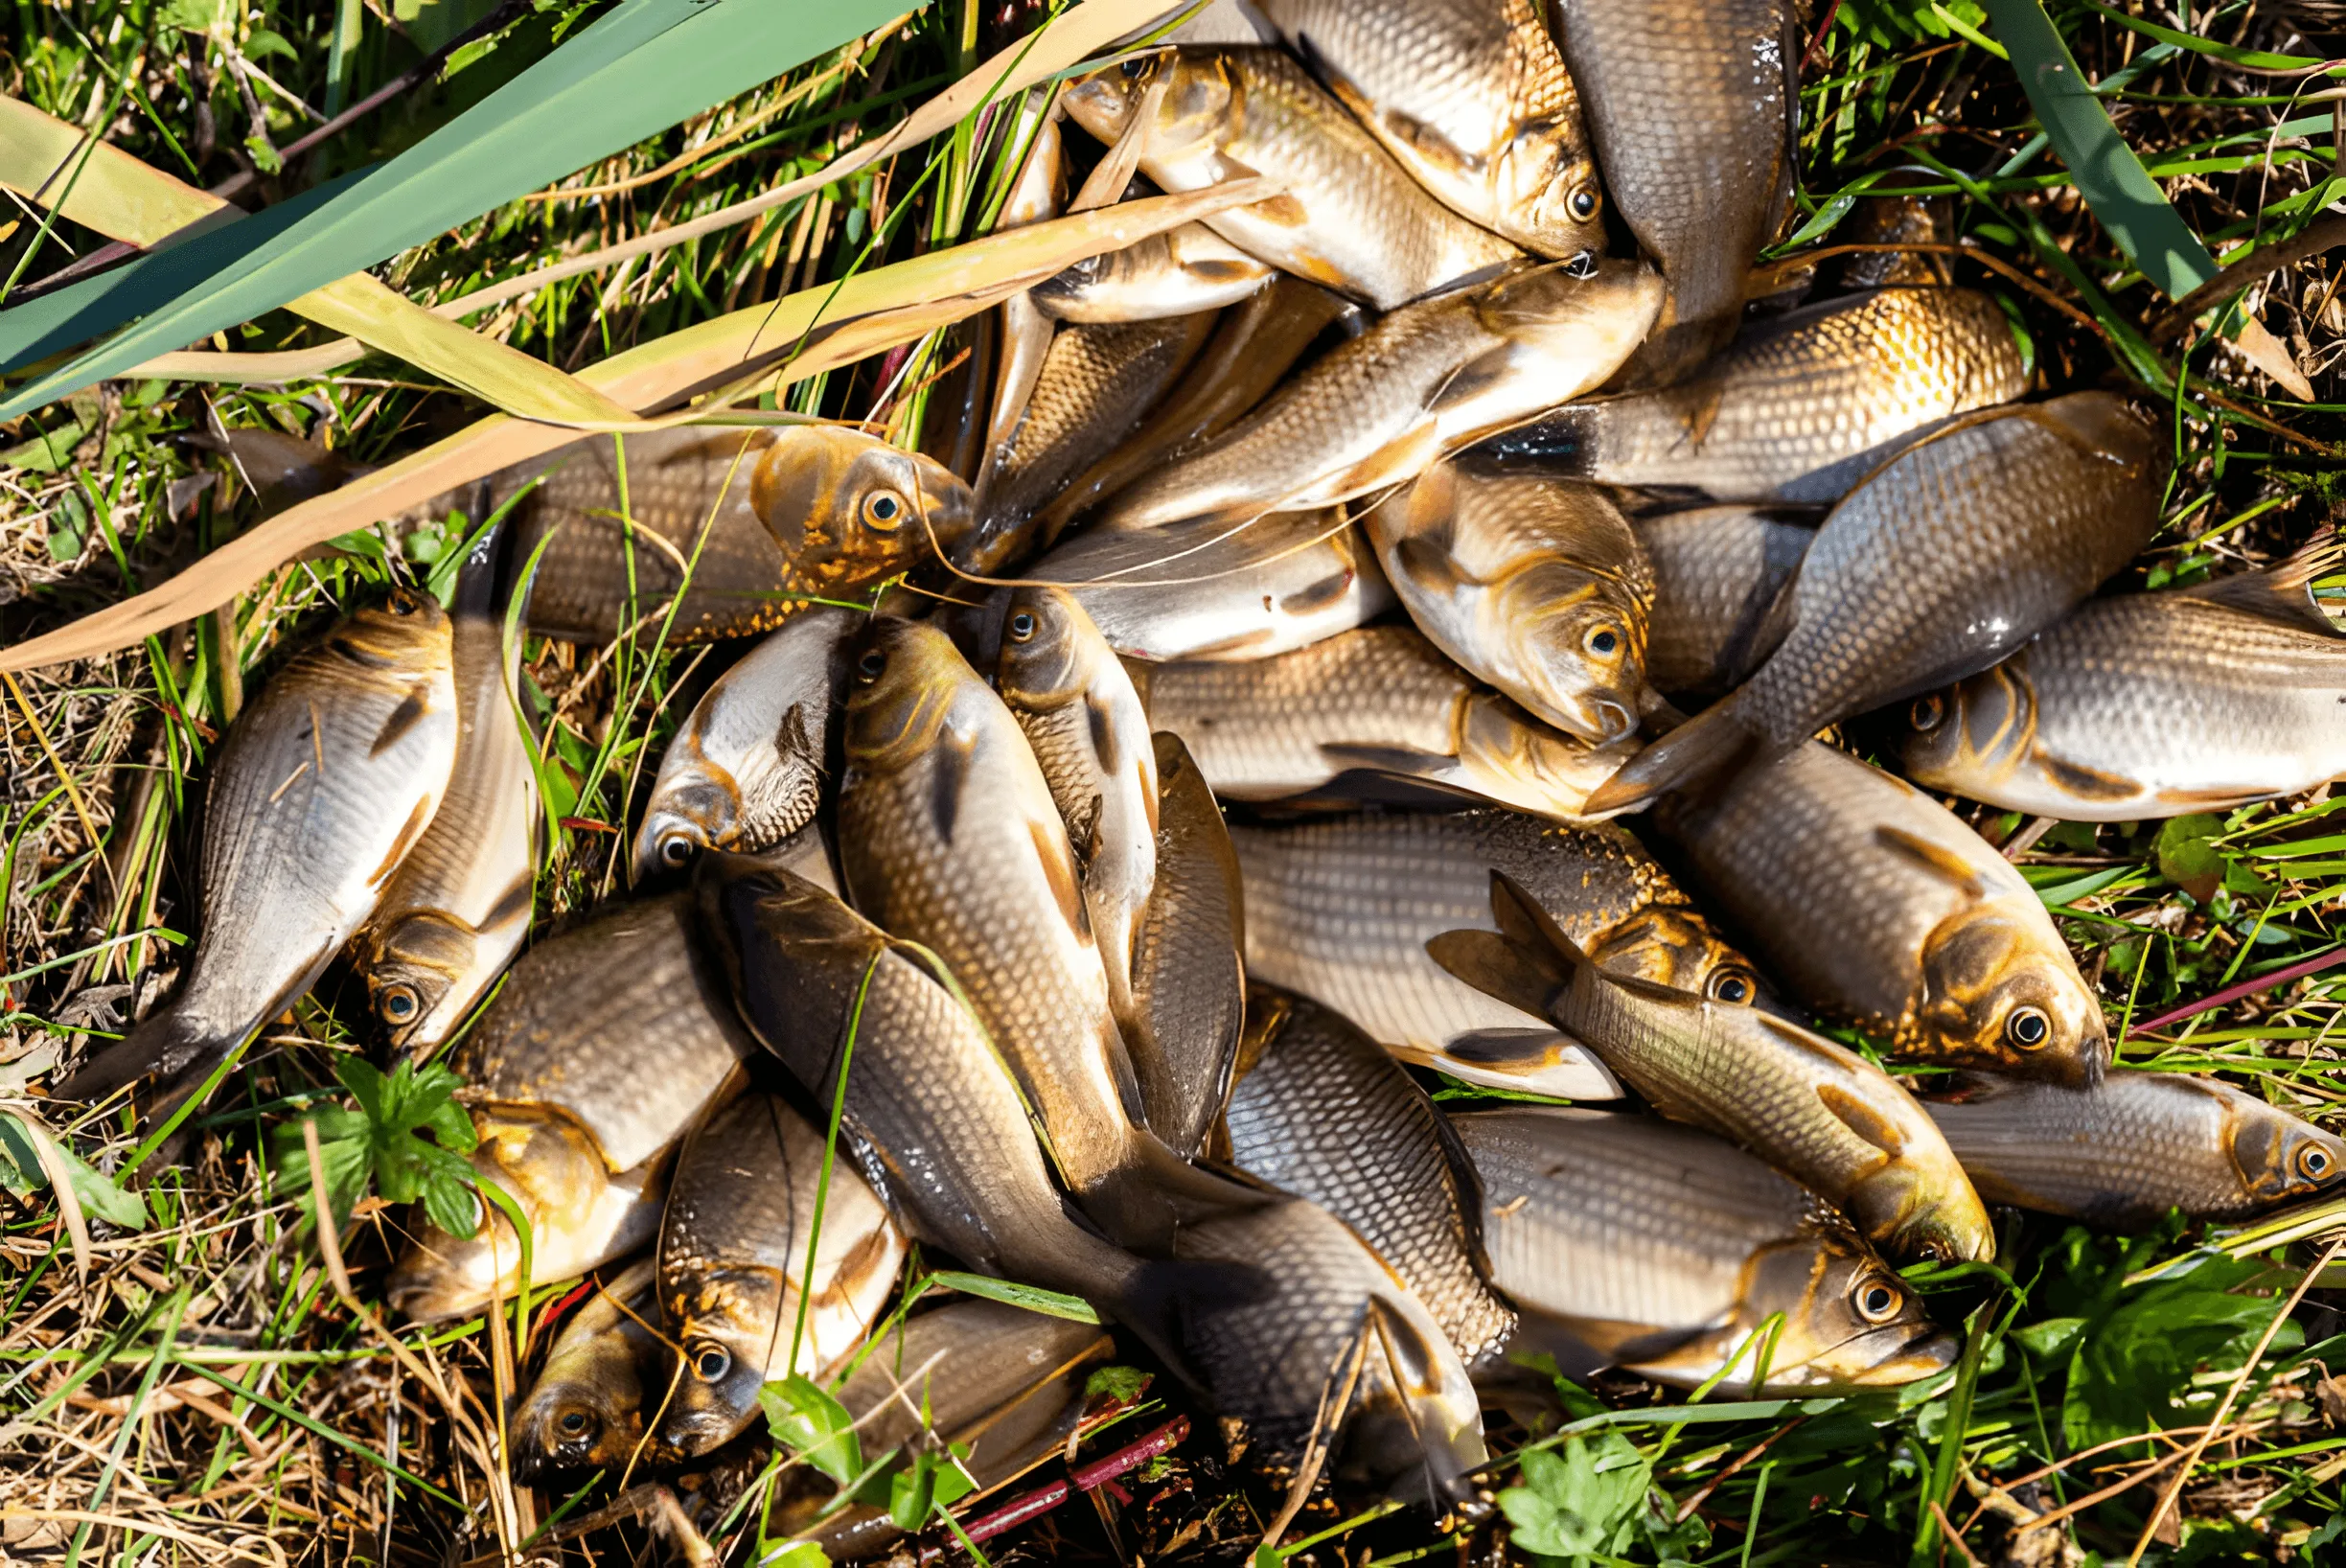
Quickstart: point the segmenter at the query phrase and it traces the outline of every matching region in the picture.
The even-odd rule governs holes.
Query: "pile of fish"
[[[959,370],[931,388],[924,451],[820,424],[591,439],[429,507],[497,516],[443,605],[402,589],[294,654],[237,722],[212,767],[197,938],[179,995],[61,1088],[86,1099],[136,1085],[149,1115],[181,1101],[347,952],[394,1052],[449,1055],[481,1137],[472,1165],[518,1203],[530,1243],[488,1211],[471,1239],[416,1221],[389,1291],[420,1322],[474,1315],[529,1284],[595,1276],[512,1422],[520,1471],[681,1463],[742,1434],[773,1378],[831,1378],[875,1446],[946,1441],[985,1487],[1065,1446],[1100,1328],[988,1301],[898,1313],[907,1256],[1082,1299],[1300,1497],[1323,1469],[1460,1497],[1484,1463],[1482,1402],[1524,1396],[1528,1353],[1733,1392],[1899,1386],[1952,1360],[1899,1265],[1995,1257],[1994,1203],[2110,1225],[2246,1215],[2336,1181],[2346,1143],[2282,1108],[2205,1078],[2109,1069],[2103,1007],[2030,884],[1941,796],[2078,820],[2138,819],[2290,796],[2346,772],[2346,645],[2309,596],[2328,546],[2198,588],[2100,596],[2158,529],[2167,465],[2154,423],[2106,391],[2039,395],[1998,302],[1945,281],[1920,203],[1876,201],[1852,264],[1746,306],[1747,281],[1787,205],[1795,55],[1780,0],[1566,0],[1554,31],[1526,0],[1266,0],[1229,8],[1032,105],[1005,223],[1057,211],[1079,164],[1092,200],[1264,174],[1283,193],[1081,265],[958,330]],[[632,840],[632,892],[527,944],[540,813],[508,606],[543,637],[754,643],[704,689],[667,743]],[[837,1556],[878,1549],[894,1527],[859,1504],[809,1525]],[[1893,773],[1813,737],[1840,725],[1894,761]],[[248,476],[310,459],[248,438]],[[1814,1031],[1858,1028],[1914,1077]]]

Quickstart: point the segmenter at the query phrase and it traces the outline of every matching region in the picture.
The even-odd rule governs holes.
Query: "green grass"
[[[2180,1478],[2176,1510],[2143,1561],[2338,1560],[2346,1433],[2338,1265],[2273,1326],[2321,1250],[2299,1240],[2234,1260],[2195,1232],[2102,1238],[2036,1218],[2012,1222],[2006,1272],[1917,1270],[1937,1317],[1966,1334],[1957,1372],[1901,1395],[1783,1402],[1689,1401],[1622,1377],[1567,1392],[1563,1432],[1493,1428],[1503,1510],[1459,1527],[1477,1553],[1511,1514],[1544,1543],[1603,1560],[1716,1564],[2127,1560],[2160,1493]],[[359,988],[334,978],[249,1048],[251,1070],[202,1110],[196,1154],[148,1185],[143,1232],[92,1222],[89,1276],[46,1189],[0,1199],[0,1553],[120,1564],[273,1560],[463,1560],[496,1551],[499,1511],[518,1533],[600,1520],[560,1546],[575,1561],[664,1552],[607,1478],[574,1493],[516,1490],[461,1441],[440,1399],[342,1300],[271,1173],[268,1129],[338,1093],[332,1064],[359,1042]],[[2261,317],[2313,378],[2315,404],[2288,404],[2212,340],[2148,342],[2142,330],[2171,303],[2130,267],[2043,145],[2011,67],[1972,39],[1993,29],[1966,1],[1845,0],[1805,71],[1802,249],[1835,244],[1844,194],[1900,187],[1947,196],[1959,241],[2007,270],[1958,261],[1959,276],[2006,299],[2052,385],[2130,379],[2167,408],[2176,462],[2167,530],[2135,575],[2163,587],[2269,561],[2305,539],[2340,498],[2346,274],[2320,258],[2276,273],[2257,291]],[[294,641],[395,576],[424,577],[450,542],[429,529],[404,542],[288,565],[221,612],[116,655],[0,685],[0,1101],[21,1094],[6,1063],[115,1032],[175,969],[190,929],[196,790],[219,731]],[[114,382],[0,429],[0,640],[13,641],[149,585],[253,521],[254,502],[218,459],[182,443],[215,420],[315,436],[360,463],[409,451],[479,409],[378,357],[283,390]],[[240,148],[288,146],[327,102],[353,103],[493,6],[436,0],[399,36],[377,7],[281,0],[251,6],[209,45],[169,25],[225,7],[19,4],[5,88],[196,184],[238,173]],[[2174,828],[2056,825],[2021,856],[2117,1021],[2142,1020],[2338,944],[2346,846],[2326,793]],[[993,18],[954,0],[895,35],[795,72],[563,183],[600,194],[512,202],[389,263],[384,279],[427,304],[711,211],[806,172],[927,97],[1000,42]],[[960,135],[736,227],[501,306],[472,323],[565,369],[737,308],[978,230],[997,198],[1000,147]],[[2219,263],[2310,223],[2342,188],[2315,80],[2265,76],[2058,0],[2052,17],[2089,78],[2129,73],[2104,96],[2119,128]],[[610,894],[660,745],[715,668],[702,653],[643,643],[603,653],[550,644],[526,650],[556,816],[538,893],[541,923]],[[2341,1126],[2336,1054],[2344,966],[2121,1042],[2128,1065],[2211,1071]],[[1262,1507],[1197,1438],[1127,1480],[1132,1505],[1073,1503],[988,1552],[1230,1561],[1252,1547]],[[416,144],[596,12],[516,6],[495,36],[259,186],[274,201]],[[542,1348],[546,1292],[512,1319],[399,1334],[475,1420],[491,1421],[511,1349]],[[1422,1516],[1346,1498],[1298,1521],[1295,1561],[1455,1561]],[[791,407],[916,427],[918,394],[880,409],[877,363],[802,382]],[[2221,47],[2316,57],[2341,52],[2233,0],[2188,19]],[[99,239],[17,213],[0,237],[0,278],[38,279]],[[719,1538],[754,1522],[755,1458],[685,1496],[693,1519]],[[356,1292],[372,1303],[402,1215],[367,1210],[341,1235]],[[297,348],[326,335],[283,311],[224,334],[235,349]],[[104,1169],[131,1158],[138,1140],[36,1106]],[[2048,1529],[2070,1556],[2006,1556],[2016,1525],[2082,1504]],[[2220,1405],[2224,1425],[2182,1471],[2181,1456]],[[340,15],[353,18],[339,87],[329,78]],[[2029,824],[1983,812],[1980,827],[2000,841]],[[1129,1423],[1092,1441],[1090,1457],[1130,1441]],[[2174,878],[2216,880],[2203,904]]]

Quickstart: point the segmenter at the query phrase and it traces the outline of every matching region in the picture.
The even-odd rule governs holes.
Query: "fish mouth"
[[[1833,1383],[1859,1388],[1884,1388],[1910,1385],[1953,1367],[1962,1348],[1958,1338],[1933,1325],[1890,1326],[1849,1339],[1816,1361]]]

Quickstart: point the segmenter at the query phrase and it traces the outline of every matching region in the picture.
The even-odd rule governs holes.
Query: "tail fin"
[[[184,1021],[176,1006],[165,1006],[88,1062],[53,1092],[58,1097],[88,1103],[98,1101],[150,1074],[169,1079],[190,1078],[218,1060],[236,1042],[219,1039]],[[178,1092],[184,1097],[185,1084]]]
[[[1584,810],[1589,817],[1646,808],[1663,795],[1734,763],[1758,744],[1758,738],[1738,720],[1733,697],[1700,713],[1644,749],[1589,796]]]
[[[2312,592],[2312,582],[2346,561],[2346,541],[2340,541],[2334,524],[2324,524],[2306,544],[2282,561],[2263,570],[2220,579],[2179,590],[2185,594],[2221,604],[2268,619],[2310,628],[2332,637],[2346,634],[2319,607]]]
[[[1146,1255],[1162,1257],[1173,1248],[1177,1235],[1190,1226],[1276,1205],[1281,1196],[1186,1161],[1155,1135],[1136,1126],[1125,1160],[1115,1173],[1078,1197],[1081,1211],[1116,1245]]]

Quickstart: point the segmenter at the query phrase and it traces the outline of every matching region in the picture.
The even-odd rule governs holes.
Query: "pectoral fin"
[[[1817,1091],[1820,1100],[1832,1115],[1866,1142],[1894,1159],[1902,1153],[1907,1141],[1904,1133],[1883,1113],[1839,1084],[1828,1082],[1819,1085]]]
[[[1946,848],[1896,826],[1884,825],[1876,827],[1874,837],[1878,843],[1963,891],[1966,898],[1977,899],[1985,896],[1986,888],[1975,870],[1959,856]]]

